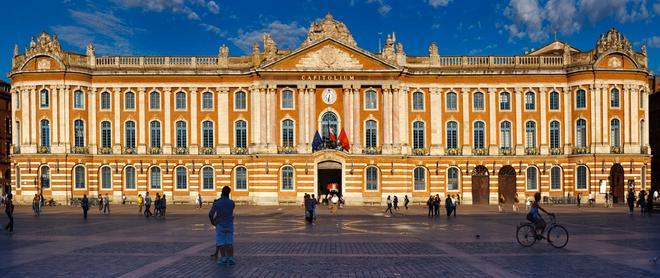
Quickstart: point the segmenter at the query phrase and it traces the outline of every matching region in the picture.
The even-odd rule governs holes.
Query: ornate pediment
[[[606,34],[602,34],[597,42],[596,51],[596,56],[599,56],[605,53],[613,51],[619,51],[630,55],[633,53],[631,45],[627,38],[620,33],[615,28],[611,28]]]
[[[58,40],[57,35],[53,35],[52,39],[46,32],[42,32],[35,43],[34,38],[31,39],[30,46],[26,51],[26,56],[31,56],[35,54],[50,54],[59,57],[61,56],[62,50],[60,44]]]
[[[308,53],[299,60],[295,67],[302,69],[362,69],[363,66],[358,59],[349,53],[341,50],[331,45],[326,45],[318,50]]]
[[[348,29],[345,24],[341,22],[334,19],[331,14],[327,14],[324,19],[319,21],[313,22],[310,26],[307,36],[303,42],[301,46],[302,47],[313,44],[315,42],[327,38],[332,38],[336,40],[351,46],[356,47],[357,45],[353,37]]]

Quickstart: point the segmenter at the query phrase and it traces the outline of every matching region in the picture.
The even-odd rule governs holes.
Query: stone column
[[[250,153],[257,151],[261,142],[260,121],[261,121],[260,112],[260,89],[255,87],[251,89],[250,96],[250,107],[249,107],[251,115],[249,126],[251,126],[251,136],[249,136],[250,140]]]
[[[351,103],[350,99],[351,91],[350,84],[344,84],[343,89],[342,87],[343,92],[342,105],[343,110],[342,111],[342,116],[348,123],[352,123],[353,116],[351,108],[352,101]],[[344,124],[343,126],[350,143],[353,144],[352,138],[352,124]]]
[[[303,95],[304,109],[304,115],[305,119],[304,123],[304,127],[302,135],[303,140],[307,148],[311,150],[311,145],[310,147],[311,140],[309,140],[309,133],[311,120],[312,114],[311,116],[310,97],[310,92],[309,88],[305,88],[304,90],[305,90]]]
[[[279,121],[277,117],[277,112],[279,109],[277,102],[277,98],[276,87],[272,87],[269,92],[269,106],[270,110],[269,112],[270,118],[270,126],[268,129],[268,144],[267,148],[269,153],[277,153],[277,147],[279,144],[279,138],[278,133],[279,135],[280,126]]]
[[[96,108],[96,94],[97,88],[90,88],[87,97],[88,95],[87,101],[88,100],[87,106],[88,112],[88,120],[86,124],[88,135],[88,150],[90,154],[97,154],[97,143],[96,136],[97,136],[96,132],[98,124],[96,118],[97,113]]]
[[[598,121],[597,117],[596,96],[596,85],[591,85],[588,92],[589,103],[588,108],[590,112],[590,118],[588,122],[588,128],[590,128],[589,137],[588,135],[591,152],[595,152],[596,150],[597,138],[596,133]]]
[[[539,123],[540,131],[540,155],[549,155],[548,140],[548,129],[549,127],[547,117],[547,88],[540,88],[539,92],[540,106],[539,108],[540,112],[540,125]]]
[[[424,108],[430,109],[430,123],[425,124],[430,127],[430,155],[443,155],[444,149],[444,145],[442,139],[442,128],[441,128],[443,120],[443,113],[444,107],[442,106],[441,99],[440,88],[429,88],[430,96],[430,105]],[[412,121],[407,124],[412,126]],[[411,145],[414,145],[414,142],[411,142]],[[415,139],[412,136],[411,139]]]
[[[489,125],[488,129],[489,149],[489,155],[497,155],[499,152],[498,140],[499,136],[498,129],[499,131],[499,122],[498,124],[496,113],[499,107],[499,103],[497,101],[496,94],[497,90],[494,88],[488,88],[488,102],[487,106],[489,111]]]
[[[259,145],[259,152],[265,152],[266,147],[267,143],[267,129],[270,122],[270,118],[267,107],[268,100],[267,93],[268,88],[261,88],[259,91],[259,117],[252,122],[259,121],[259,132],[260,136]]]
[[[564,102],[564,107],[559,109],[562,109],[564,113],[564,117],[563,126],[564,130],[562,135],[564,144],[563,149],[564,147],[564,154],[570,154],[573,144],[572,145],[573,133],[573,129],[575,125],[574,121],[572,120],[573,104],[572,106],[573,93],[572,95],[569,87],[564,87],[562,95]]]
[[[362,135],[361,122],[362,120],[360,114],[362,105],[360,101],[360,94],[361,96],[360,88],[356,86],[353,89],[353,124],[352,129],[354,132],[354,141],[353,139],[354,144],[352,147],[355,151],[355,153],[362,153]]]
[[[601,127],[602,138],[601,143],[601,148],[600,152],[607,153],[609,152],[610,138],[609,133],[610,129],[609,122],[610,122],[609,117],[610,102],[609,101],[609,90],[607,90],[607,86],[601,86],[601,100],[602,106],[601,104],[602,112],[601,123],[602,129]]]
[[[30,110],[29,108],[30,115],[29,120],[30,118],[30,142],[31,148],[36,154],[36,148],[38,144],[38,135],[37,128],[38,130],[36,111],[41,108],[37,106],[40,104],[38,100],[39,96],[35,87],[32,87],[30,94]]]
[[[382,114],[382,132],[383,136],[382,154],[391,154],[392,142],[391,133],[392,135],[391,116],[392,118],[391,107],[391,92],[390,88],[382,88],[383,91],[382,96],[382,107],[380,107]]]
[[[593,122],[591,124],[593,127],[595,138],[595,146],[594,150],[598,153],[608,153],[610,149],[603,145],[603,131],[599,130],[598,126],[603,124],[602,111],[602,106],[608,107],[608,102],[602,102],[602,97],[606,92],[606,84],[599,84],[593,87],[593,96],[594,106],[592,106],[592,112],[593,110],[596,118],[592,118]]]
[[[197,106],[198,98],[197,88],[193,87],[190,90],[190,132],[189,153],[194,155],[199,153],[199,144],[200,146],[198,132],[200,123],[198,119],[198,110]]]
[[[306,114],[305,92],[304,85],[298,85],[296,93],[297,93],[297,99],[296,108],[298,112],[297,131],[298,131],[295,137],[297,142],[297,149],[298,153],[304,153],[308,152],[305,139]]]
[[[310,116],[309,121],[310,121],[309,125],[309,129],[307,133],[307,141],[310,146],[313,139],[314,133],[316,132],[317,128],[317,119],[318,117],[316,109],[316,98],[315,94],[316,88],[312,86],[312,87],[309,88],[309,106]]]
[[[113,121],[113,131],[112,129],[113,135],[113,154],[121,154],[122,150],[123,141],[121,137],[121,130],[123,126],[121,122],[121,117],[120,117],[122,109],[121,100],[122,96],[120,88],[116,87],[113,91],[113,99],[114,103],[112,109],[113,107],[113,112],[114,116]]]
[[[639,114],[639,88],[636,86],[631,86],[631,92],[630,99],[631,107],[630,111],[631,115],[630,125],[631,129],[631,141],[630,141],[632,148],[631,153],[639,153],[640,145],[639,146],[640,140],[639,131],[640,127]]]
[[[515,111],[516,119],[513,123],[515,126],[515,151],[516,155],[524,155],[524,147],[523,132],[524,120],[522,117],[522,102],[523,104],[522,95],[522,88],[516,86],[515,91]]]
[[[393,146],[392,153],[397,154],[401,153],[400,127],[400,107],[401,105],[399,88],[393,88],[392,99],[391,103],[392,105],[391,113],[392,115],[392,142]]]
[[[71,114],[69,113],[64,113],[64,119],[63,119],[65,123],[64,128],[64,132],[65,132],[63,137],[64,141],[64,151],[68,153],[70,150],[71,142],[70,138],[71,132],[71,126],[72,126],[70,118]],[[70,105],[71,101],[71,91],[69,88],[65,88],[64,103],[64,111],[71,111]]]
[[[11,96],[11,117],[10,117],[12,129],[11,132],[12,136],[11,141],[11,145],[16,147],[20,147],[21,143],[18,130],[22,128],[16,124],[19,118],[16,112],[16,107],[21,103],[20,100],[20,92],[18,96],[15,92],[10,92]],[[8,151],[10,152],[8,153],[13,154],[14,153],[13,149]]]
[[[632,143],[631,136],[631,110],[630,85],[625,84],[623,91],[623,103],[624,107],[623,114],[624,114],[623,127],[621,131],[622,139],[622,145],[624,148],[624,152],[628,153],[628,152],[632,151],[631,144]]]
[[[171,88],[165,86],[164,91],[164,120],[162,125],[164,129],[164,134],[163,138],[164,140],[163,149],[163,154],[172,154],[172,126],[173,124],[171,118]]]
[[[21,127],[21,138],[18,139],[21,140],[21,153],[28,153],[27,149],[25,149],[30,147],[31,142],[30,138],[31,134],[30,123],[30,111],[36,109],[32,105],[30,101],[30,94],[29,89],[21,88],[20,94],[21,114],[20,121]]]
[[[644,113],[643,120],[644,118],[644,123],[642,127],[643,129],[641,132],[641,139],[642,137],[641,147],[647,147],[648,149],[649,143],[649,108],[650,110],[648,103],[648,88],[647,88],[642,92],[641,92],[643,95],[642,99],[642,103],[641,105]],[[648,150],[646,154],[650,154],[650,150]]]
[[[409,109],[408,102],[409,98],[407,88],[399,88],[399,102],[400,100],[399,109],[399,129],[400,141],[402,145],[401,148],[401,154],[410,154],[409,131],[410,124],[409,120]]]
[[[459,132],[461,128],[463,132],[462,136],[458,136],[457,146],[461,146],[461,142],[462,144],[463,154],[472,154],[472,146],[470,138],[470,134],[472,130],[472,126],[470,122],[470,92],[469,88],[462,88],[462,118],[462,122],[459,126]],[[456,133],[460,134],[460,132]]]
[[[141,86],[138,90],[138,137],[138,141],[137,150],[138,154],[146,154],[146,149],[147,151],[146,144],[147,133],[146,122],[146,113],[145,88]]]
[[[218,97],[217,114],[218,128],[218,145],[216,149],[217,154],[230,154],[229,139],[229,133],[230,127],[228,114],[229,110],[229,105],[228,96],[229,88],[223,87],[221,88],[216,88],[217,93]]]
[[[51,117],[50,121],[51,127],[51,153],[63,153],[64,149],[60,147],[60,132],[64,132],[63,121],[61,126],[60,121],[59,108],[63,107],[64,87],[62,86],[52,86],[48,89],[51,93],[51,104],[50,102]]]

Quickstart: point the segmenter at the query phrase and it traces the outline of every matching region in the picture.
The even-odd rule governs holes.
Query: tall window
[[[84,95],[82,91],[80,90],[76,90],[74,93],[74,108],[84,108]]]
[[[77,147],[83,147],[85,144],[85,136],[84,123],[82,120],[78,119],[74,121],[74,146]]]
[[[459,169],[455,168],[456,167],[452,167],[447,169],[447,190],[458,190],[459,188]]]
[[[101,147],[104,148],[111,148],[112,146],[112,140],[111,138],[112,134],[111,129],[111,125],[109,121],[105,121],[101,122]]]
[[[560,125],[559,121],[550,121],[550,148],[559,148],[561,143],[560,138]]]
[[[203,189],[206,190],[210,190],[214,188],[214,172],[213,168],[209,167],[204,167],[202,170],[202,181]]]
[[[551,190],[560,190],[561,188],[561,181],[562,177],[561,172],[561,168],[558,166],[553,166],[551,169],[550,178],[550,182]]]
[[[41,146],[48,147],[50,147],[50,124],[48,120],[43,118],[40,122],[41,132]]]
[[[134,110],[135,108],[135,94],[132,92],[127,92],[124,96],[124,109],[127,110]]]
[[[150,93],[149,100],[150,109],[155,110],[161,109],[159,108],[161,107],[160,100],[160,93],[155,91],[154,91]]]
[[[501,142],[500,142],[502,150],[503,149],[510,149],[511,147],[511,123],[508,121],[503,121],[500,125],[500,137]]]
[[[528,121],[525,125],[526,131],[526,147],[529,148],[535,148],[536,146],[536,123],[532,121]]]
[[[526,171],[527,177],[527,190],[538,190],[538,178],[537,169],[534,167],[528,167]]]
[[[457,138],[458,134],[458,126],[457,122],[451,121],[449,122],[448,122],[446,127],[447,139],[447,148],[457,148],[458,146]]]
[[[368,90],[365,94],[365,109],[377,109],[377,94],[376,92],[372,90]]]
[[[611,146],[616,147],[620,147],[621,145],[621,132],[620,121],[617,119],[612,119],[611,121],[610,128],[611,140],[610,142]]]
[[[235,122],[235,143],[236,147],[241,148],[246,148],[247,146],[247,135],[246,122],[242,120],[240,120]]]
[[[112,187],[112,177],[111,168],[108,166],[103,166],[101,169],[101,188],[104,189],[111,189]]]
[[[484,110],[484,94],[480,92],[477,92],[473,94],[473,110]]]
[[[549,96],[549,100],[550,110],[559,110],[559,93],[555,91],[552,91]]]
[[[127,121],[125,124],[125,147],[128,148],[133,148],[133,150],[136,146],[136,129],[135,122],[133,121]]]
[[[150,188],[153,189],[160,189],[161,187],[161,169],[157,166],[155,166],[151,168],[150,175]]]
[[[77,189],[84,189],[85,187],[85,168],[81,165],[79,165],[74,168],[74,176],[75,180],[74,187]]]
[[[420,121],[417,121],[413,122],[413,149],[418,149],[425,148],[425,130],[424,123]]]
[[[586,92],[583,90],[581,89],[576,91],[576,108],[586,108]]]
[[[418,167],[414,169],[413,174],[414,185],[414,190],[418,191],[422,191],[426,190],[426,169],[422,167]]]
[[[209,121],[203,121],[202,124],[202,132],[203,138],[202,143],[203,147],[208,148],[210,148],[214,146],[214,127],[213,122]]]
[[[371,191],[377,191],[378,189],[378,169],[375,167],[371,166],[366,168],[366,190]]]
[[[45,89],[42,89],[40,92],[40,106],[41,108],[45,108],[49,107],[49,91]]]
[[[576,123],[576,139],[575,137],[577,147],[586,147],[587,138],[586,121],[587,120],[582,119],[578,119]]]
[[[111,101],[110,99],[111,97],[109,92],[102,92],[101,95],[100,99],[101,105],[100,109],[105,110],[109,110],[111,107]]]
[[[457,94],[453,92],[450,92],[446,94],[447,110],[449,110],[453,111],[457,110]]]
[[[160,122],[154,120],[150,122],[150,147],[155,148],[160,148],[161,146],[161,129]]]
[[[21,186],[21,176],[20,167],[16,166],[15,168],[16,184],[16,188],[20,188]]]
[[[41,167],[40,175],[39,177],[41,184],[41,188],[50,188],[51,181],[50,170],[49,166],[45,165]]]
[[[287,119],[283,121],[282,122],[282,145],[287,147],[291,147],[294,146],[294,124],[293,120]]]
[[[500,110],[510,110],[511,108],[511,104],[510,93],[506,92],[502,92],[499,96]]]
[[[187,123],[184,121],[177,121],[176,124],[176,147],[179,148],[187,148]]]
[[[338,132],[338,118],[336,114],[332,112],[327,112],[322,116],[321,123],[321,136],[326,139],[330,138],[329,137],[329,131],[332,130],[336,137],[338,135],[337,130]]]
[[[413,110],[417,111],[424,110],[424,94],[421,92],[418,91],[413,93]]]
[[[579,165],[577,168],[577,172],[576,177],[577,175],[576,181],[576,185],[577,189],[587,189],[587,167],[583,165]]]
[[[289,166],[283,166],[281,170],[282,177],[281,184],[281,190],[293,190],[294,169],[293,167]]]
[[[283,109],[293,109],[294,107],[294,100],[293,91],[289,90],[283,90],[281,94],[281,105]]]
[[[620,94],[618,89],[617,88],[613,88],[611,91],[610,98],[610,103],[611,107],[616,108],[620,107]]]
[[[202,109],[207,110],[212,110],[214,105],[213,94],[214,93],[208,92],[204,92],[202,95]]]
[[[246,93],[242,91],[239,91],[235,93],[234,98],[234,109],[237,110],[245,110],[246,108]]]
[[[375,148],[377,145],[377,124],[375,120],[367,120],[365,124],[365,146],[368,148]]]
[[[176,177],[176,189],[187,189],[187,169],[183,166],[178,166],[175,171]]]
[[[525,93],[525,109],[528,110],[534,110],[535,108],[535,94],[532,92],[529,92]]]
[[[239,166],[235,168],[235,185],[237,190],[247,190],[247,170],[244,166]]]
[[[136,178],[135,168],[132,166],[127,166],[124,171],[125,171],[125,188],[130,190],[132,189],[136,189],[136,182],[135,178]]]
[[[177,92],[175,96],[175,109],[180,110],[185,110],[187,105],[186,95],[185,92]]]
[[[476,149],[481,149],[485,148],[485,141],[484,143],[485,137],[485,126],[484,122],[480,121],[478,121],[474,123],[473,134],[473,147]]]

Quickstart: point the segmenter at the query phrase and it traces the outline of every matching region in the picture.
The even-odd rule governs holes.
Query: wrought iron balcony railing
[[[364,154],[373,155],[381,154],[382,152],[382,148],[380,147],[367,147],[362,150],[363,155]]]
[[[572,152],[574,154],[590,154],[590,147],[588,144],[587,146],[577,147],[573,147]]]
[[[556,147],[558,148],[551,148],[549,149],[549,153],[552,155],[562,155],[563,153],[563,149],[560,147]]]
[[[539,153],[540,153],[538,148],[534,147],[528,147],[526,148],[525,149],[525,154],[528,155],[539,155]]]
[[[230,154],[235,155],[247,155],[248,153],[248,149],[244,147],[234,147],[230,149]]]
[[[173,153],[177,155],[184,155],[189,153],[189,151],[187,147],[177,147],[173,148]]]
[[[295,146],[279,146],[277,152],[278,150],[278,154],[296,154],[297,152],[297,148],[296,150]]]
[[[486,148],[476,148],[472,150],[472,154],[476,156],[485,156],[489,155],[489,150]]]
[[[445,150],[445,154],[449,156],[458,156],[462,155],[462,148],[448,148]]]
[[[211,147],[201,147],[199,151],[200,154],[203,155],[215,155],[216,153],[216,152],[215,148]]]
[[[38,146],[37,151],[37,153],[42,154],[47,154],[51,152],[50,146]]]
[[[87,154],[89,153],[88,148],[89,147],[83,146],[75,146],[71,149],[71,153],[76,154]]]
[[[507,147],[501,147],[499,150],[500,155],[506,155],[508,156],[513,155],[515,154],[515,150],[513,148]]]
[[[611,146],[610,149],[610,153],[615,154],[620,154],[624,153],[624,151],[623,147],[619,146]]]
[[[412,151],[412,155],[417,156],[425,156],[429,155],[429,149],[427,148],[413,148]]]

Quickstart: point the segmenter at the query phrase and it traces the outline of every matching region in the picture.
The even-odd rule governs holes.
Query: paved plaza
[[[655,263],[650,259],[660,255],[660,214],[652,217],[629,216],[624,207],[600,208],[549,207],[558,214],[558,221],[570,231],[570,240],[565,249],[556,249],[541,241],[529,248],[522,248],[515,240],[515,226],[524,219],[524,213],[497,213],[494,206],[460,206],[457,218],[427,218],[425,208],[416,207],[385,218],[380,207],[355,207],[339,210],[338,215],[333,215],[325,208],[320,209],[317,224],[305,225],[301,207],[237,207],[235,245],[237,265],[233,266],[219,266],[208,256],[214,251],[213,232],[207,217],[208,208],[198,210],[190,206],[169,206],[165,219],[140,217],[136,207],[115,205],[111,215],[102,215],[92,208],[88,221],[83,221],[79,208],[61,207],[49,208],[39,217],[32,216],[29,206],[17,207],[14,234],[0,233],[0,277],[77,277],[81,276],[126,277],[483,277],[560,277],[564,276],[603,277],[660,277],[660,262]]]

